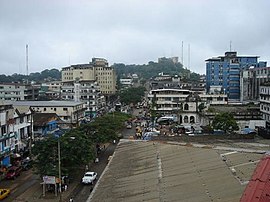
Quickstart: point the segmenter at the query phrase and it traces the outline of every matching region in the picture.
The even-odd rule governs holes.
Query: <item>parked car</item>
[[[131,123],[130,125],[129,123],[126,127],[127,129],[131,129],[132,127]]]
[[[86,172],[83,177],[82,179],[82,183],[85,184],[93,184],[94,182],[97,178],[97,173],[95,172]]]
[[[152,132],[156,133],[160,135],[160,130],[157,130],[157,129],[153,127],[154,128],[150,127],[148,128],[147,129],[148,132]]]
[[[0,189],[0,200],[2,200],[6,198],[10,193],[10,189]]]
[[[21,170],[22,172],[22,167],[18,166],[19,167],[15,166],[13,166],[9,168],[6,174],[6,179],[14,179],[19,176],[20,176]]]
[[[31,168],[32,166],[32,160],[28,158],[27,158],[23,160],[22,160],[21,164],[22,170],[27,170]]]

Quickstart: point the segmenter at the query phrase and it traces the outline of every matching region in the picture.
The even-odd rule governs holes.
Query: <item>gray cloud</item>
[[[181,44],[184,40],[184,65],[188,67],[188,44],[190,44],[190,70],[200,73],[205,73],[205,59],[214,56],[223,55],[229,48],[232,40],[232,49],[238,51],[238,55],[260,55],[262,60],[268,61],[270,53],[269,44],[270,26],[268,26],[270,17],[268,10],[270,6],[270,0],[218,0],[138,0],[134,1],[130,0],[59,0],[55,1],[41,0],[11,0],[0,2],[0,61],[1,73],[7,74],[18,73],[26,74],[25,61],[25,45],[29,43],[29,71],[34,72],[52,68],[61,68],[70,64],[85,63],[89,62],[92,57],[105,57],[110,64],[121,62],[128,64],[142,64],[151,61],[157,61],[158,57],[182,56]]]

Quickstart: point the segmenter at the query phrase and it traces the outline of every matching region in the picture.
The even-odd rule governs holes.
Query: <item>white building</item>
[[[65,101],[57,101],[51,100],[53,101],[18,101],[13,103],[14,107],[23,107],[21,106],[30,107],[34,112],[45,113],[54,113],[58,115],[60,119],[67,123],[74,124],[72,125],[77,125],[79,121],[83,119],[85,111],[84,104],[83,102]]]
[[[269,128],[270,128],[270,85],[266,83],[260,86],[260,111],[262,115],[262,117],[266,122],[266,127]]]
[[[128,87],[133,86],[133,79],[131,78],[121,78],[120,81],[121,85],[128,86]]]
[[[9,166],[11,162],[10,162],[12,154],[17,153],[21,151],[24,151],[29,148],[31,144],[33,127],[32,124],[32,111],[28,108],[22,109],[16,108],[10,103],[3,103],[3,101],[0,105],[0,123],[1,127],[0,134],[0,152],[1,152],[0,156],[1,166]]]
[[[85,112],[86,114],[84,115],[88,116],[90,113],[92,117],[93,117],[101,111],[102,111],[106,104],[106,100],[104,95],[101,94],[99,84],[95,81],[79,81],[75,82],[67,82],[63,83],[62,90],[62,99],[65,100],[69,100],[69,101],[73,100],[77,102],[84,102],[84,108],[86,108]]]
[[[41,86],[41,91],[43,91],[44,95],[48,97],[49,98],[54,99],[58,99],[60,98],[62,85],[61,81],[49,81],[51,82],[42,83]]]
[[[200,105],[204,105],[206,107],[211,104],[227,104],[227,95],[208,95],[203,92],[193,92],[189,90],[183,89],[157,89],[155,90],[151,90],[148,95],[149,103],[155,102],[156,109],[155,109],[157,113],[164,114],[178,114],[179,119],[179,123],[197,123],[200,121],[198,113],[200,109]]]
[[[36,100],[39,94],[40,87],[39,85],[12,83],[7,83],[3,84],[0,84],[0,100],[12,101],[27,100]]]

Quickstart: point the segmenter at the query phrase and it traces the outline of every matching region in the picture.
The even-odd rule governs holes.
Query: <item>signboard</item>
[[[46,184],[55,184],[56,183],[56,179],[55,176],[43,176],[43,182]]]

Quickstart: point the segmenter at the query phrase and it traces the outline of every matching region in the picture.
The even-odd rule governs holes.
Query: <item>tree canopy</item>
[[[226,133],[227,131],[231,131],[238,130],[239,128],[236,121],[231,113],[226,112],[222,112],[222,113],[217,114],[214,119],[212,123],[213,128],[216,129],[222,130]]]
[[[75,129],[72,129],[60,137],[56,137],[52,135],[50,135],[43,139],[44,140],[35,141],[34,146],[32,150],[32,154],[34,157],[34,166],[35,172],[41,176],[48,175],[54,176],[58,176],[58,161],[59,157],[58,152],[58,140],[60,144],[61,167],[61,171],[63,175],[67,175],[71,173],[79,167],[83,167],[94,159],[96,155],[96,145],[103,143],[110,142],[118,137],[117,135],[124,125],[124,122],[132,116],[118,112],[114,112],[97,118],[92,122],[88,124],[84,124],[79,127]]]
[[[131,87],[123,90],[119,93],[120,99],[121,102],[126,104],[130,104],[132,103],[134,104],[140,102],[142,98],[144,95],[144,93],[146,89],[143,87]]]
[[[138,65],[133,64],[131,65],[126,65],[122,63],[116,63],[111,66],[115,68],[115,69],[118,76],[133,74],[137,74],[140,78],[143,78],[147,80],[153,77],[158,75],[158,73],[163,72],[172,75],[178,75],[187,80],[188,79],[192,81],[199,81],[199,79],[200,75],[196,73],[192,72],[190,72],[190,70],[183,68],[183,66],[180,62],[174,63],[171,59],[165,58],[164,57],[161,61],[157,62],[150,61],[148,64]]]
[[[20,82],[22,83],[26,81],[34,81],[38,83],[42,81],[55,80],[60,80],[61,78],[61,72],[57,69],[52,69],[50,70],[46,69],[41,72],[30,73],[29,76],[15,73],[16,74],[6,76],[5,74],[0,75],[0,82],[6,83],[15,82]]]

